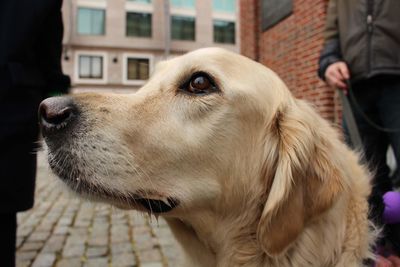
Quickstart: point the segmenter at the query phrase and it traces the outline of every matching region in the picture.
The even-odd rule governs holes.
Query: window
[[[152,15],[148,13],[142,13],[128,12],[126,18],[126,35],[128,36],[145,37],[151,37],[152,33]]]
[[[103,79],[103,57],[101,56],[89,55],[79,55],[79,79]]]
[[[130,85],[142,85],[148,80],[152,69],[154,57],[152,54],[136,53],[125,53],[123,56],[123,84]]]
[[[195,18],[193,17],[177,16],[171,16],[171,38],[174,40],[195,40]]]
[[[77,30],[78,34],[87,35],[104,35],[105,33],[105,10],[101,9],[85,8],[78,8],[78,21],[77,26],[78,26]]]
[[[131,2],[144,3],[150,4],[151,2],[151,0],[127,0]]]
[[[214,42],[219,43],[227,43],[234,44],[235,42],[235,22],[229,21],[218,20],[214,20],[213,23],[214,27]]]
[[[213,9],[216,11],[220,11],[224,12],[235,13],[236,7],[236,1],[234,0],[213,0]]]
[[[128,82],[129,81],[136,80],[146,80],[149,78],[150,62],[148,58],[127,58],[127,70],[126,68],[127,73],[126,73]]]
[[[172,7],[185,8],[195,8],[195,0],[171,0],[171,5]]]

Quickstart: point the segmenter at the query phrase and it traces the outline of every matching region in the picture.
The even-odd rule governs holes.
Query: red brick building
[[[276,72],[285,82],[296,97],[302,98],[314,103],[321,115],[326,118],[332,121],[338,122],[338,116],[336,111],[340,109],[334,90],[330,89],[317,76],[318,59],[323,43],[323,34],[328,0],[292,0],[292,13],[281,21],[266,30],[262,30],[262,6],[263,0],[240,0],[240,13],[241,53],[267,66]]]

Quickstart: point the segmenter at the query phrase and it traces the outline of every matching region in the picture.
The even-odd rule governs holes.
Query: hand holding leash
[[[337,87],[337,88],[345,91],[345,93],[348,89],[346,82],[350,77],[350,73],[346,63],[342,61],[337,61],[339,62],[332,63],[326,70],[325,74],[325,78],[328,84],[333,87]]]

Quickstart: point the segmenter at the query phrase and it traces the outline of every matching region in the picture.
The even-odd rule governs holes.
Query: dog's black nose
[[[68,97],[52,97],[46,99],[42,101],[39,107],[39,113],[40,123],[42,130],[44,136],[61,131],[68,126],[71,122],[74,116],[77,114],[75,105],[73,103],[72,98]]]

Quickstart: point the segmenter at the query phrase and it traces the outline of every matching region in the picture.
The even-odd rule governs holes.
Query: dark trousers
[[[12,213],[0,213],[0,262],[2,267],[15,267],[15,260],[16,238],[16,233],[17,225],[16,212]]]
[[[16,212],[29,209],[33,206],[35,182],[36,165],[35,142],[38,136],[38,126],[37,111],[41,96],[40,91],[36,94],[28,88],[22,87],[20,88],[13,88],[16,95],[2,95],[0,98],[0,203],[0,267],[4,267],[15,266],[16,221]]]
[[[378,224],[382,224],[382,214],[384,207],[382,200],[382,195],[388,191],[393,190],[392,180],[389,176],[390,170],[387,164],[387,154],[388,146],[392,145],[398,168],[400,165],[400,131],[388,133],[375,128],[361,115],[360,110],[371,120],[382,127],[392,129],[400,129],[400,76],[379,76],[354,84],[352,88],[354,99],[349,95],[349,99],[357,125],[359,129],[363,145],[364,160],[368,165],[374,174],[372,193],[369,200],[371,208],[371,218]],[[346,141],[351,144],[348,135],[346,133]],[[349,133],[345,124],[345,132]]]
[[[349,97],[350,103],[352,107],[357,125],[359,129],[364,148],[364,156],[370,167],[375,173],[374,185],[377,191],[384,192],[392,190],[392,184],[389,175],[390,171],[386,161],[386,154],[389,145],[392,145],[397,164],[400,159],[400,131],[391,133],[384,132],[377,129],[370,125],[360,113],[359,109],[375,123],[385,128],[394,129],[400,129],[400,77],[388,76],[390,77],[381,76],[355,84],[352,89],[358,106],[354,103],[353,99]]]

